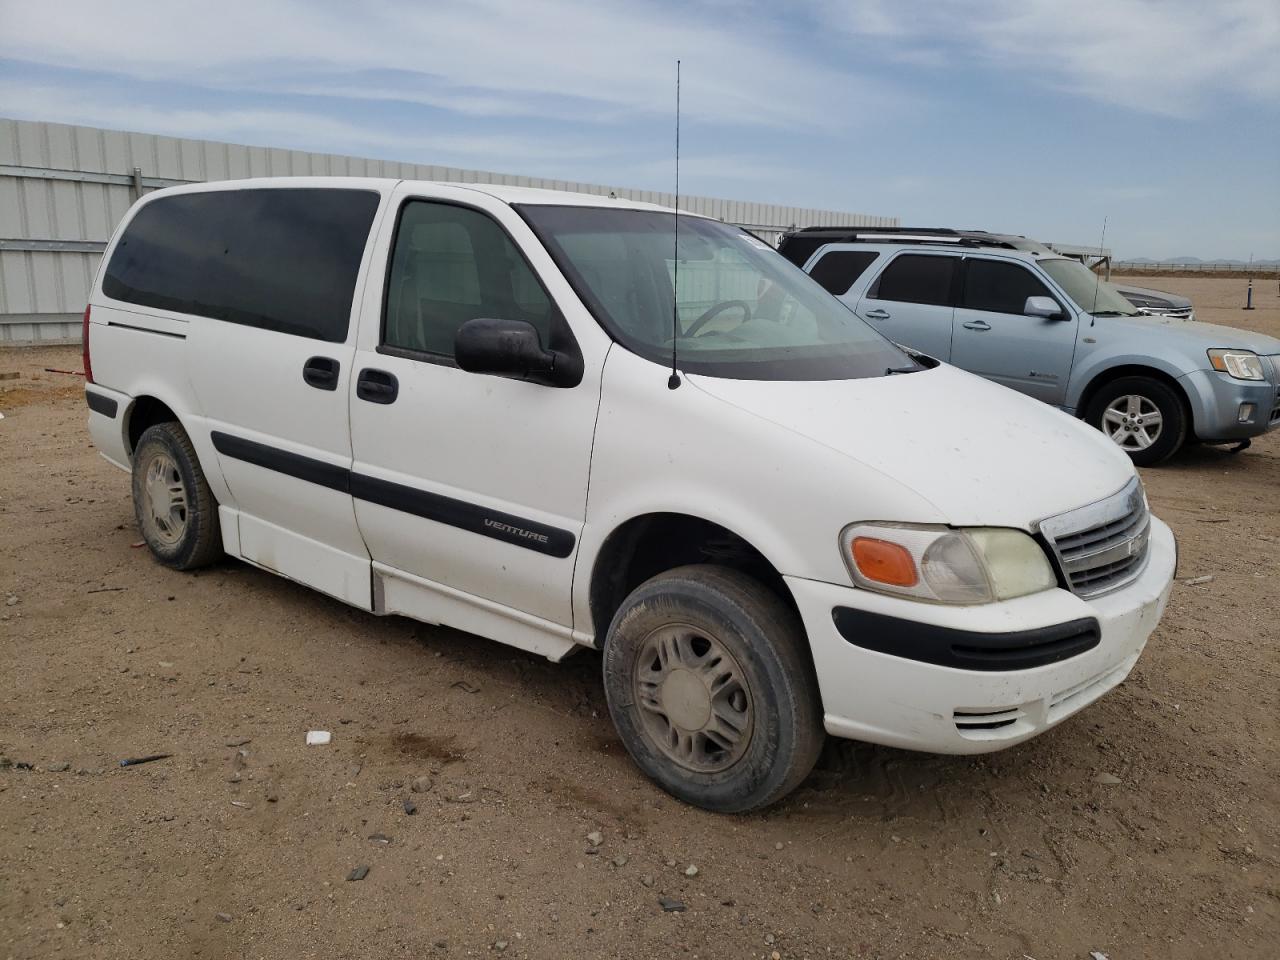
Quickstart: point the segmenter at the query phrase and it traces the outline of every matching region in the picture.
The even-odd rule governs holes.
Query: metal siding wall
[[[127,177],[137,167],[142,177],[191,182],[266,176],[367,176],[540,187],[672,205],[676,198],[670,193],[372,159],[0,118],[0,166]],[[79,337],[79,319],[100,258],[98,253],[63,250],[0,250],[0,342],[75,340]],[[134,200],[133,185],[11,175],[0,171],[0,239],[17,240],[106,242]],[[681,196],[681,209],[744,226],[774,245],[788,228],[819,225],[899,225],[896,218],[696,196]]]

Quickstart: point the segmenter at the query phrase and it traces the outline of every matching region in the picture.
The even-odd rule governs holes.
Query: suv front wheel
[[[1137,466],[1151,466],[1163,462],[1181,447],[1187,435],[1187,418],[1181,399],[1172,388],[1153,378],[1137,376],[1120,378],[1103,386],[1090,401],[1085,418],[1125,451]]]
[[[603,667],[605,691],[611,716],[626,748],[642,771],[675,797],[715,812],[743,812],[767,806],[793,790],[812,770],[824,741],[820,696],[802,625],[794,611],[760,582],[736,570],[712,565],[691,565],[660,573],[634,590],[614,616],[604,646]]]

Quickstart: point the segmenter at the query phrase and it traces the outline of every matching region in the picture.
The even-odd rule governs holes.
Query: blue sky
[[[912,0],[782,3],[747,0],[481,0],[477,2],[171,2],[126,4],[0,0],[0,115],[670,190],[674,60],[683,59],[682,191],[691,193],[900,216],[905,225],[979,227],[1074,243],[1096,243],[1105,215],[1108,244],[1120,256],[1280,257],[1280,3],[1275,0]]]

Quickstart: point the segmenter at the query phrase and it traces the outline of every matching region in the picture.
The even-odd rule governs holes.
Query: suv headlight
[[[843,557],[852,578],[859,587],[934,602],[956,604],[980,604],[1022,596],[1055,587],[1058,581],[1043,549],[1028,533],[1005,528],[951,528],[938,526],[861,523],[844,528],[840,540]]]
[[[1256,353],[1246,350],[1220,348],[1207,350],[1211,365],[1215,370],[1228,373],[1232,378],[1257,381],[1265,380],[1260,358]]]

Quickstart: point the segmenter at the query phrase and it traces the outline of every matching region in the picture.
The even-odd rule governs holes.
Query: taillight
[[[91,365],[90,346],[90,306],[87,305],[83,315],[82,330],[82,362],[86,383],[94,383]]]

